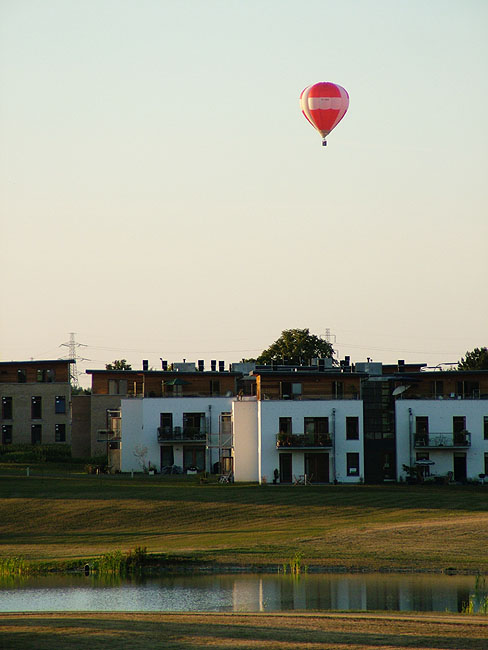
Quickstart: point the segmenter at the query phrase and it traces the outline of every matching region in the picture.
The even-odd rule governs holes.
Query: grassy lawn
[[[164,648],[181,650],[205,648],[243,650],[259,649],[274,650],[282,649],[297,650],[330,650],[417,649],[486,650],[488,634],[488,619],[450,615],[430,615],[336,614],[181,614],[137,613],[133,614],[62,613],[58,614],[23,614],[0,614],[0,646],[14,650],[70,650],[74,648],[92,650]]]
[[[488,570],[488,486],[418,486],[396,485],[374,486],[316,486],[311,487],[199,484],[195,477],[100,476],[67,474],[60,477],[45,472],[43,476],[16,476],[3,473],[0,477],[0,556],[21,556],[29,560],[54,561],[93,557],[116,549],[126,551],[137,546],[146,546],[150,553],[164,554],[170,559],[187,558],[206,564],[257,565],[279,565],[301,552],[303,563],[312,566],[375,570],[382,569],[439,570],[450,567],[474,573]]]

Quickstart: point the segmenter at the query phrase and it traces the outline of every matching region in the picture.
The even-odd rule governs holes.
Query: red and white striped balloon
[[[302,112],[306,118],[322,136],[324,146],[326,143],[325,139],[328,135],[343,118],[348,108],[349,102],[349,97],[347,91],[339,85],[329,82],[320,82],[309,86],[303,90],[300,96],[300,104]]]

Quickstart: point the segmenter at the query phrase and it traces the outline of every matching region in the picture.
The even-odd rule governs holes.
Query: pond
[[[473,576],[387,574],[303,574],[297,577],[279,574],[260,574],[212,575],[182,575],[153,578],[103,579],[92,576],[56,576],[5,580],[0,583],[0,612],[37,611],[119,611],[250,612],[304,610],[317,611],[340,610],[444,611],[460,612],[470,601],[476,610],[487,594]]]

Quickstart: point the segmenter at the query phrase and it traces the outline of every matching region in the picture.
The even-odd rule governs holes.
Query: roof
[[[76,359],[66,359],[44,360],[37,360],[33,359],[28,361],[22,360],[24,361],[0,361],[0,366],[15,365],[15,366],[22,365],[47,365],[67,363],[76,363]]]

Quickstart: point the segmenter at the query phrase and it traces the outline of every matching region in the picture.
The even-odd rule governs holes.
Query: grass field
[[[380,569],[441,570],[448,568],[474,573],[488,571],[488,486],[416,486],[398,485],[376,486],[329,486],[311,487],[199,484],[194,477],[147,477],[68,475],[60,477],[47,475],[38,477],[0,475],[0,556],[21,556],[28,560],[59,561],[93,557],[117,549],[126,551],[137,546],[146,546],[149,553],[165,554],[169,560],[186,559],[205,564],[248,565],[258,566],[277,565],[287,562],[298,552],[302,554],[302,562],[312,567],[376,570]]]
[[[243,650],[255,650],[260,648],[268,650],[343,650],[347,649],[362,650],[404,650],[414,648],[418,650],[487,650],[488,620],[484,618],[449,615],[430,615],[342,614],[173,614],[146,613],[126,614],[103,614],[71,613],[38,615],[40,614],[0,614],[0,644],[10,650],[85,650],[132,648],[131,650],[158,648],[185,650],[205,648]]]

